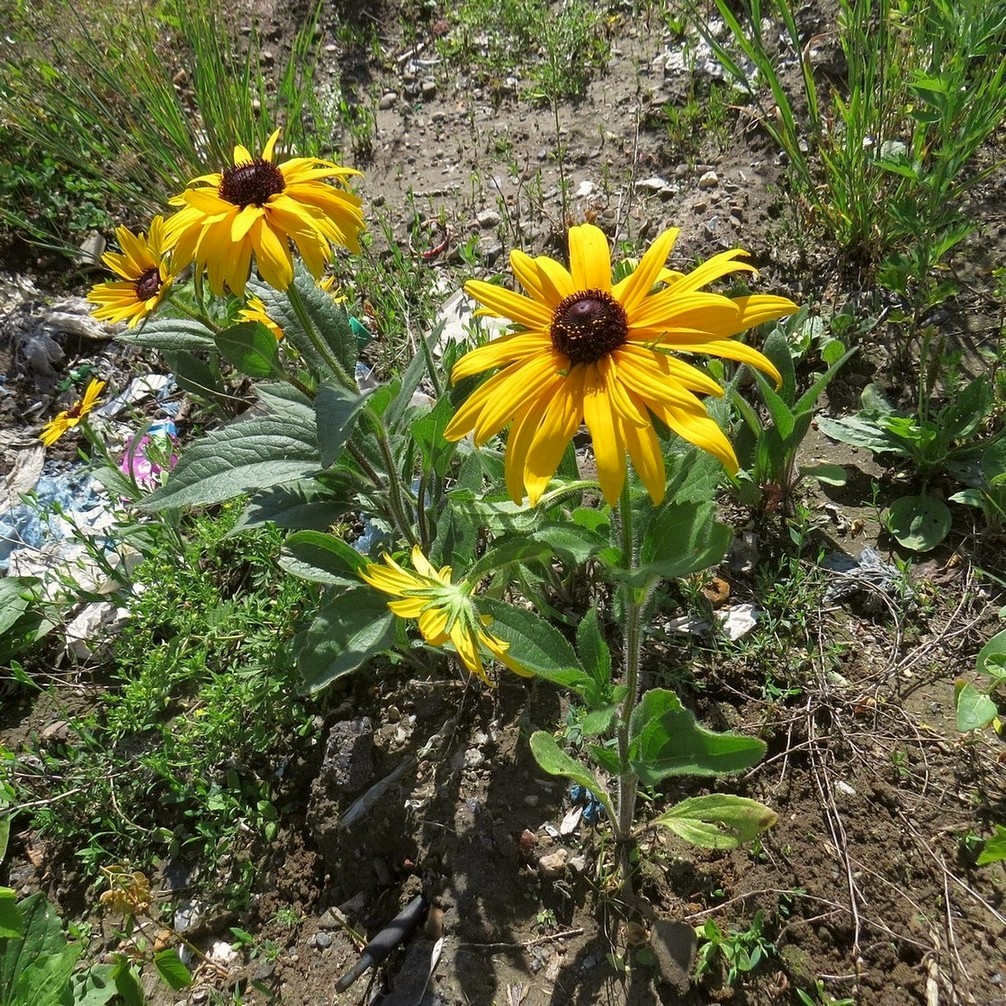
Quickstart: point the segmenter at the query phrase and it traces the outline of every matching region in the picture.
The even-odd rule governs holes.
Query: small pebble
[[[699,188],[705,190],[715,188],[719,183],[718,175],[713,171],[710,170],[701,175],[698,182]]]

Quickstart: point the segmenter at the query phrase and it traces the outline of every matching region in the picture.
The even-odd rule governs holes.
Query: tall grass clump
[[[760,123],[787,156],[804,218],[829,232],[852,261],[880,267],[879,279],[925,311],[933,294],[928,275],[973,228],[963,212],[963,196],[995,166],[974,164],[975,154],[998,127],[1006,110],[1006,1],[940,0],[912,3],[889,0],[839,0],[837,33],[839,80],[825,79],[815,66],[820,52],[836,39],[830,34],[812,35],[800,29],[796,4],[781,0],[770,9],[759,0],[713,0],[726,29],[725,40],[715,34],[708,19],[693,11],[698,28],[736,84],[750,96],[760,112]],[[795,67],[795,82],[786,72]]]
[[[254,29],[247,36],[206,0],[168,0],[152,5],[130,0],[115,5],[96,0],[73,10],[55,2],[17,6],[6,26],[6,71],[0,85],[0,151],[19,166],[17,173],[0,176],[0,223],[34,240],[59,245],[72,241],[74,232],[100,222],[101,214],[66,213],[65,199],[54,194],[68,178],[96,206],[117,215],[123,206],[132,214],[156,211],[190,178],[229,158],[235,139],[260,149],[277,124],[305,155],[320,154],[323,140],[335,132],[329,109],[314,86],[320,4],[315,6],[295,38],[287,62],[266,73],[260,37]]]

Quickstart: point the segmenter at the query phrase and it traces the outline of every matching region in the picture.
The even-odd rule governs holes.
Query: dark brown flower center
[[[285,188],[285,181],[280,169],[270,162],[259,157],[254,160],[224,169],[218,192],[220,198],[243,208],[249,205],[263,206],[272,195],[282,193]]]
[[[152,267],[144,272],[136,282],[135,287],[136,294],[139,301],[146,301],[155,296],[161,288],[162,282],[159,269],[158,267]]]
[[[597,362],[623,344],[627,336],[627,318],[624,308],[611,294],[594,289],[574,293],[562,300],[553,313],[550,329],[550,338],[555,349],[567,356],[572,364],[587,364]]]

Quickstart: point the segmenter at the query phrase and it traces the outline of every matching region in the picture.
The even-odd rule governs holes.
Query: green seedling
[[[991,638],[983,647],[976,660],[976,671],[985,680],[985,687],[981,689],[959,678],[955,685],[956,726],[963,733],[982,729],[995,723],[997,732],[1001,729],[998,706],[994,696],[1006,683],[1006,631],[1002,631]]]
[[[763,913],[759,911],[755,914],[748,929],[743,931],[723,931],[714,920],[709,919],[701,926],[696,926],[696,935],[699,942],[695,967],[695,977],[698,981],[711,971],[717,961],[721,961],[726,970],[726,983],[734,986],[742,976],[755,970],[761,962],[775,954],[775,946],[763,934]]]
[[[923,491],[919,494],[901,497],[890,506],[884,518],[888,530],[904,547],[917,551],[927,551],[939,545],[951,528],[951,514],[945,502],[927,491],[926,485],[939,475],[947,475],[977,490],[984,486],[1000,485],[1006,472],[1006,440],[1003,429],[986,435],[989,421],[996,407],[992,384],[984,373],[970,382],[945,405],[931,416],[898,412],[887,400],[876,385],[868,385],[862,393],[860,410],[854,415],[836,419],[820,417],[817,424],[823,433],[852,446],[867,448],[875,453],[893,455],[909,462],[923,483]]]
[[[856,1006],[856,1000],[852,997],[835,998],[828,993],[822,980],[817,978],[813,993],[800,989],[796,990],[799,1001],[803,1006]]]

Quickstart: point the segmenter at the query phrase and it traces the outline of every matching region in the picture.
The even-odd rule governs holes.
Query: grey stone
[[[387,110],[394,107],[398,100],[398,94],[394,91],[388,91],[380,98],[378,106],[380,110]]]

